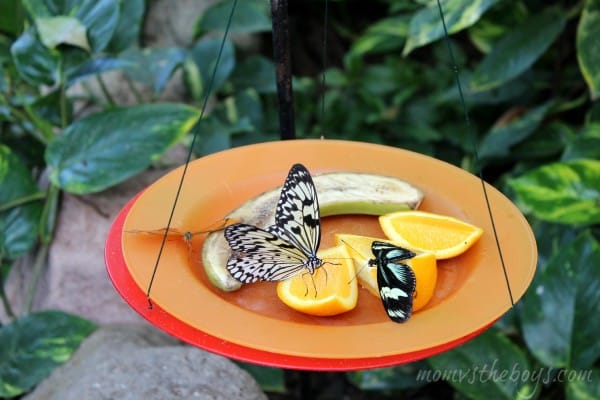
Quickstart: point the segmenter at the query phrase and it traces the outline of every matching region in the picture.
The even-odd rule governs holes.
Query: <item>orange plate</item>
[[[483,330],[504,314],[511,305],[479,178],[454,166],[427,156],[386,146],[335,140],[298,140],[265,143],[237,148],[207,156],[190,163],[171,226],[181,231],[195,231],[214,224],[247,200],[265,191],[282,184],[291,165],[300,162],[314,175],[334,171],[366,172],[398,177],[414,184],[424,192],[424,200],[420,209],[456,217],[483,228],[484,236],[462,256],[438,262],[439,276],[434,298],[405,324],[392,323],[385,315],[380,300],[362,289],[356,310],[334,317],[313,317],[288,309],[277,297],[274,283],[250,284],[233,293],[222,293],[207,282],[201,263],[202,235],[195,236],[189,249],[182,240],[167,241],[152,288],[151,297],[158,309],[148,311],[143,302],[162,238],[125,232],[135,230],[153,230],[166,226],[183,168],[170,172],[149,187],[122,212],[121,221],[116,221],[107,241],[106,257],[108,271],[117,289],[132,307],[161,328],[192,343],[218,353],[263,364],[311,369],[335,369],[366,368],[410,361],[450,348]],[[492,186],[486,185],[514,299],[521,298],[532,280],[537,260],[535,239],[525,218],[509,200]],[[322,248],[333,245],[333,233],[338,232],[384,237],[375,217],[351,215],[322,218]],[[228,352],[227,346],[243,351]]]

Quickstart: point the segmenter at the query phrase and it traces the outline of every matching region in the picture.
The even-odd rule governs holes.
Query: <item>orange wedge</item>
[[[377,238],[347,234],[335,234],[336,244],[344,244],[348,247],[348,251],[355,261],[359,283],[372,294],[377,297],[380,297],[377,281],[377,267],[368,265],[369,259],[374,258],[370,248],[373,241],[382,241],[394,244],[393,242]],[[420,310],[429,302],[433,295],[437,281],[437,266],[436,257],[431,253],[421,253],[411,259],[403,261],[411,267],[415,275],[416,281],[416,286],[415,295],[413,299],[413,312]]]
[[[279,282],[277,286],[277,295],[288,306],[296,310],[307,314],[319,316],[331,316],[352,310],[356,306],[358,298],[358,289],[356,281],[354,264],[345,246],[337,246],[319,251],[318,255],[325,263],[312,274],[301,273],[287,280]]]
[[[476,243],[483,233],[482,229],[452,217],[421,211],[401,211],[383,215],[379,217],[380,226],[388,238],[399,246],[418,252],[432,252],[437,259],[445,259],[460,255]]]

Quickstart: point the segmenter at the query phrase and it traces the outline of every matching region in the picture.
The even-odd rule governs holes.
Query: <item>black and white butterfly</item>
[[[250,283],[258,281],[277,281],[289,278],[303,271],[312,273],[324,263],[316,255],[321,239],[320,215],[317,194],[311,175],[302,164],[295,164],[291,168],[282,189],[276,209],[275,224],[264,229],[248,224],[239,223],[226,227],[224,235],[233,251],[227,263],[227,269],[234,278],[243,283]]]
[[[395,322],[406,322],[412,314],[413,298],[416,287],[416,279],[414,273],[411,268],[402,261],[415,257],[416,254],[406,249],[387,243],[378,241],[374,241],[371,246],[375,259],[369,261],[369,264],[377,267],[377,280],[380,296],[385,310],[389,318]]]

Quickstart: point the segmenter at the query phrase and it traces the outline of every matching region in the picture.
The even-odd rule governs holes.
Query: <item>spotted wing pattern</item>
[[[232,254],[227,263],[227,269],[233,277],[243,283],[250,283],[262,280],[267,281],[276,281],[288,278],[298,273],[304,269],[307,258],[303,252],[288,242],[270,232],[251,225],[238,223],[226,228],[225,236],[232,250]]]
[[[382,242],[372,242],[372,251],[375,256],[375,260],[369,262],[377,265],[377,280],[381,299],[385,310],[388,316],[392,321],[402,323],[407,321],[412,314],[413,297],[416,287],[416,279],[414,273],[410,267],[401,261],[414,257],[415,253],[397,246]]]
[[[304,270],[311,273],[323,263],[316,255],[320,242],[320,226],[319,209],[316,190],[308,170],[302,164],[295,164],[291,169],[283,186],[276,210],[275,224],[265,229],[246,224],[235,224],[225,228],[225,237],[233,250],[226,267],[233,277],[243,283],[250,283],[262,280],[267,281],[276,281],[289,278]]]
[[[282,189],[276,209],[274,231],[277,235],[284,235],[286,239],[302,250],[305,254],[315,256],[319,246],[321,237],[320,216],[318,200],[316,189],[309,171],[301,164],[294,164],[290,170]]]

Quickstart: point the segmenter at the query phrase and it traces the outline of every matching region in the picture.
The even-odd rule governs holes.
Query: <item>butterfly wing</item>
[[[319,207],[316,189],[309,171],[301,164],[294,164],[290,170],[282,189],[276,210],[274,227],[270,227],[270,231],[290,242],[300,249],[307,255],[315,255],[320,243],[321,236],[320,217]]]
[[[378,241],[373,241],[371,247],[372,251],[376,258],[376,260],[383,257],[390,261],[395,262],[404,260],[412,258],[416,256],[416,254],[409,250],[389,243]]]
[[[416,287],[416,279],[413,271],[408,265],[398,262],[415,256],[415,254],[403,248],[382,242],[372,242],[372,251],[376,257],[377,271],[377,280],[381,299],[385,310],[391,320],[401,323],[407,321],[412,314],[413,297]]]
[[[234,278],[243,283],[250,283],[260,281],[277,281],[286,279],[295,275],[300,272],[306,267],[307,257],[303,252],[292,244],[271,232],[259,228],[252,225],[238,223],[225,228],[225,237],[233,251],[227,263],[227,269]]]

